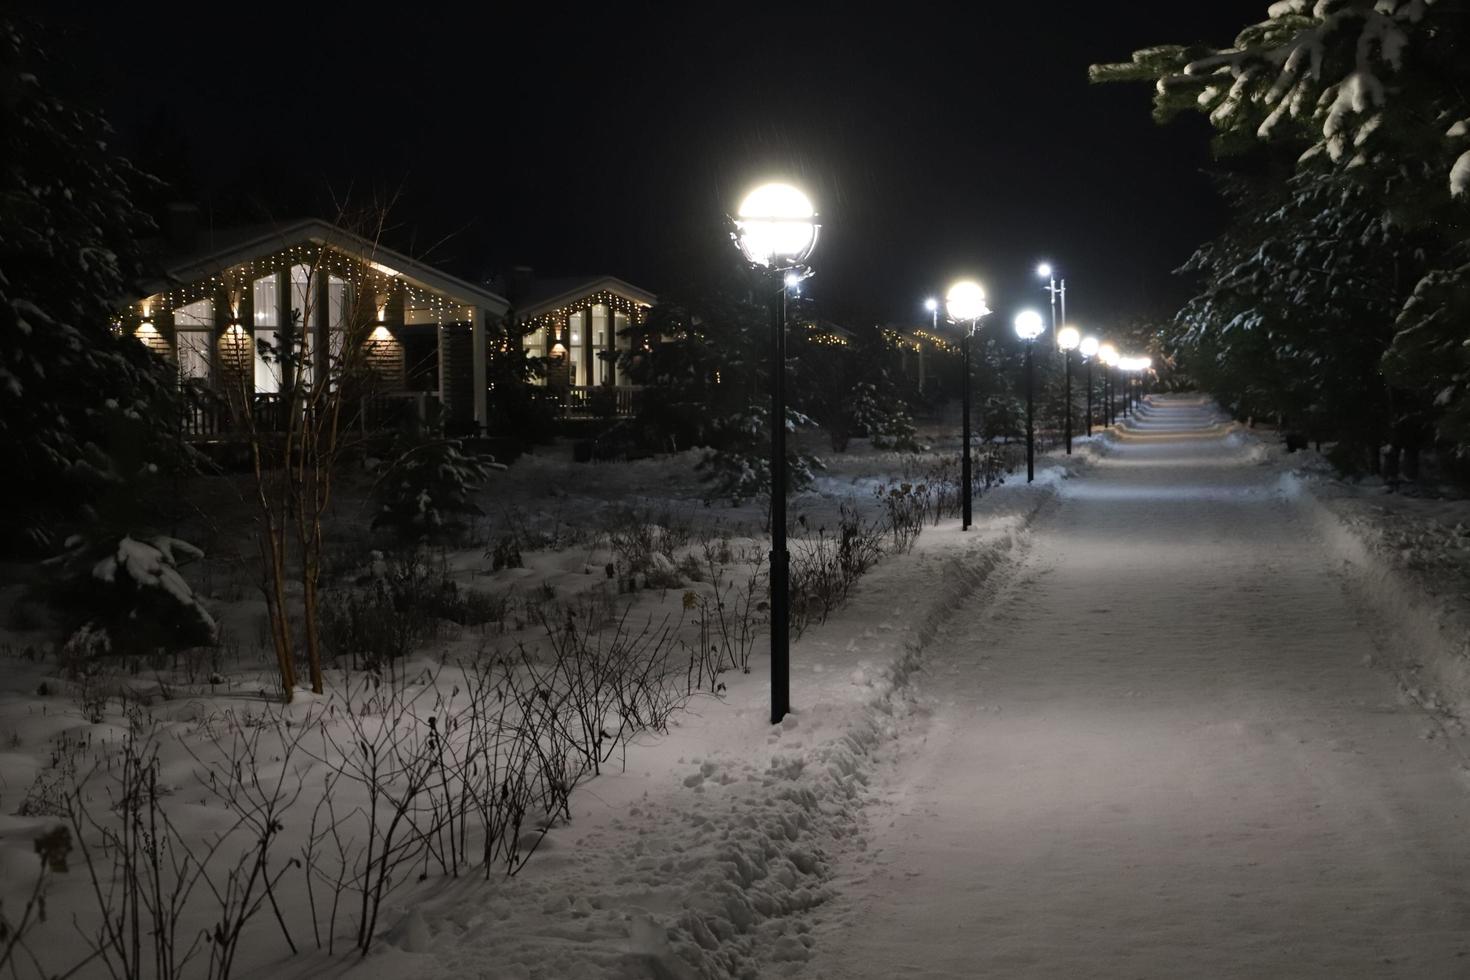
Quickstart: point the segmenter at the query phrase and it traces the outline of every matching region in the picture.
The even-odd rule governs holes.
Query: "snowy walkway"
[[[1008,592],[990,607],[957,616],[928,655],[925,684],[939,698],[934,715],[888,780],[863,861],[839,870],[835,887],[848,910],[824,927],[802,977],[895,977],[1470,976],[1470,808],[1459,750],[1430,718],[1400,695],[1390,673],[1368,666],[1376,642],[1290,501],[1272,493],[1271,475],[1222,434],[1203,405],[1164,400],[1087,479],[1068,482],[1061,505],[1035,529],[1033,548]]]

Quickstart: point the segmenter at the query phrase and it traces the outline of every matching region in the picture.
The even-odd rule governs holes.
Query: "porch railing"
[[[248,434],[246,419],[227,398],[207,390],[187,388],[182,390],[180,427],[184,437],[197,441],[220,441],[243,440]],[[429,418],[438,399],[434,394],[408,393],[367,395],[344,407],[346,413],[342,421],[348,426],[368,432],[385,431]],[[280,433],[287,429],[289,405],[279,394],[257,393],[251,397],[250,413],[258,432]]]
[[[566,389],[562,402],[562,415],[569,418],[630,417],[637,414],[642,388],[635,386],[596,385],[592,386],[571,386]]]

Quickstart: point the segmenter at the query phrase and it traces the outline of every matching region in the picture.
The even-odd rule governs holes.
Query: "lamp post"
[[[1034,342],[1044,330],[1042,317],[1034,311],[1024,311],[1016,316],[1014,323],[1015,333],[1025,342],[1025,359],[1027,406],[1027,483],[1034,481],[1034,383],[1033,352]]]
[[[984,289],[974,280],[959,280],[951,286],[946,296],[946,311],[949,319],[956,324],[968,323],[968,328],[962,336],[962,530],[968,531],[972,522],[972,476],[971,453],[971,384],[970,345],[978,320],[991,312],[986,305]]]
[[[819,227],[813,205],[802,191],[786,183],[765,183],[745,196],[737,212],[735,241],[747,260],[770,273],[771,357],[771,410],[769,420],[771,435],[771,522],[772,546],[770,555],[771,663],[771,723],[779,723],[789,710],[789,561],[786,538],[786,502],[787,484],[785,386],[786,360],[786,293],[793,278],[798,282],[810,273],[804,264],[816,246]]]
[[[1037,268],[1038,277],[1048,280],[1048,285],[1044,287],[1049,293],[1051,308],[1051,324],[1054,336],[1058,335],[1058,305],[1060,302],[1060,321],[1062,325],[1066,323],[1065,299],[1066,291],[1066,281],[1063,277],[1059,283],[1055,275],[1055,271],[1049,263],[1043,262]]]
[[[930,297],[925,300],[924,306],[931,314],[931,335],[937,335],[937,318],[939,306],[939,302],[935,297]],[[919,371],[918,383],[919,391],[923,392],[925,384],[925,369],[923,344],[919,343],[917,352]]]
[[[1056,332],[1056,341],[1064,356],[1064,395],[1065,413],[1064,428],[1065,450],[1067,456],[1072,454],[1072,423],[1073,405],[1071,400],[1070,369],[1072,351],[1077,348],[1081,341],[1081,334],[1076,328],[1068,325]]]
[[[1130,419],[1133,415],[1133,379],[1132,370],[1133,358],[1129,357],[1120,358],[1119,367],[1123,380],[1124,391],[1123,395],[1124,417]]]
[[[1135,384],[1135,407],[1142,408],[1142,398],[1146,381],[1146,373],[1151,367],[1151,358],[1144,356],[1140,356],[1133,359],[1133,369],[1136,377]]]
[[[1118,359],[1118,352],[1113,344],[1106,342],[1100,345],[1098,356],[1104,367],[1104,377],[1105,423],[1110,426],[1115,422],[1113,399],[1113,371]]]
[[[1087,396],[1086,421],[1086,435],[1090,437],[1092,428],[1093,404],[1092,363],[1099,351],[1099,342],[1096,337],[1088,335],[1080,340],[1079,351],[1086,369],[1085,383]]]

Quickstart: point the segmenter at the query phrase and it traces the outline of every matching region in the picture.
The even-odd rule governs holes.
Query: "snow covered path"
[[[1032,548],[1004,596],[991,605],[956,616],[927,655],[925,683],[938,702],[871,809],[867,851],[832,882],[847,910],[819,929],[816,955],[801,977],[1470,976],[1470,804],[1461,745],[1398,690],[1391,673],[1370,666],[1379,651],[1367,616],[1345,590],[1293,504],[1198,402],[1162,399],[1086,480],[1067,481],[1060,505],[1035,528]]]

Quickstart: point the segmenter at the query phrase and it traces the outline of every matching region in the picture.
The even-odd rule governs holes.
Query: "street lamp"
[[[770,272],[771,352],[771,409],[769,421],[771,436],[771,517],[772,547],[770,556],[771,660],[771,723],[780,723],[789,710],[789,561],[786,538],[786,502],[787,484],[785,386],[786,362],[786,294],[794,278],[797,284],[810,273],[804,264],[816,246],[819,228],[812,202],[800,189],[784,183],[766,183],[748,193],[737,210],[735,241],[749,262]]]
[[[1145,381],[1145,374],[1151,367],[1151,358],[1144,356],[1140,356],[1132,359],[1131,369],[1135,376],[1134,384],[1135,392],[1134,405],[1139,409],[1142,405],[1142,398]]]
[[[1119,368],[1128,374],[1125,393],[1125,407],[1130,410],[1141,405],[1142,373],[1151,367],[1151,359],[1147,357],[1127,357],[1119,359]]]
[[[1119,356],[1114,344],[1104,343],[1099,346],[1099,358],[1104,365],[1104,382],[1105,416],[1106,424],[1110,426],[1116,421],[1114,411],[1113,370],[1117,364]]]
[[[1027,483],[1034,481],[1034,382],[1033,353],[1034,341],[1045,330],[1040,314],[1027,310],[1017,315],[1014,322],[1015,333],[1025,342],[1025,359],[1027,402]]]
[[[1066,281],[1063,277],[1059,283],[1055,275],[1055,271],[1049,263],[1043,262],[1038,266],[1037,271],[1038,276],[1049,281],[1044,288],[1049,292],[1051,308],[1051,325],[1055,337],[1058,329],[1058,305],[1060,302],[1060,322],[1066,324],[1065,296],[1066,292]]]
[[[939,307],[938,298],[930,297],[925,300],[924,306],[931,314],[931,335],[937,335],[937,318]],[[924,348],[922,342],[917,345],[918,365],[918,391],[923,392],[925,385],[925,367]]]
[[[1081,339],[1078,349],[1086,369],[1085,383],[1087,394],[1087,402],[1085,427],[1087,436],[1091,436],[1093,409],[1093,389],[1091,377],[1092,360],[1097,356],[1099,349],[1099,342],[1096,337],[1089,335]]]
[[[968,531],[972,522],[971,406],[971,377],[970,354],[971,338],[975,331],[978,320],[990,313],[983,288],[974,280],[959,280],[952,285],[946,295],[946,310],[948,318],[956,324],[969,323],[968,328],[962,336],[962,530]]]
[[[1070,455],[1072,450],[1072,415],[1073,407],[1071,399],[1070,376],[1071,352],[1081,343],[1081,334],[1076,328],[1069,325],[1061,328],[1056,334],[1056,341],[1064,356],[1064,394],[1065,410],[1064,433],[1066,455]]]

